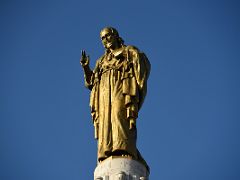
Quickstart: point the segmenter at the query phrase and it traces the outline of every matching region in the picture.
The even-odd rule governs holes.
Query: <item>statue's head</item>
[[[100,37],[102,41],[104,47],[108,50],[113,50],[122,46],[123,46],[124,41],[122,39],[119,35],[118,31],[115,28],[111,27],[107,27],[103,29],[100,33]]]

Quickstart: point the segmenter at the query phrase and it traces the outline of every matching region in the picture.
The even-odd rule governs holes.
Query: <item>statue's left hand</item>
[[[129,127],[130,131],[131,130],[136,128],[136,120],[134,119],[130,119],[129,124],[130,122]]]

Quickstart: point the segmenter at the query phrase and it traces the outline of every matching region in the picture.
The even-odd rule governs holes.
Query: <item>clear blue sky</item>
[[[27,1],[1,0],[0,5],[0,157],[0,180],[88,180],[93,179],[93,172],[96,165],[96,144],[89,106],[89,91],[84,87],[82,71],[79,64],[80,50],[85,49],[91,58],[91,67],[95,65],[95,61],[104,51],[98,34],[104,26],[112,26],[118,29],[121,36],[128,45],[134,45],[146,53],[152,65],[152,69],[149,81],[149,91],[138,120],[138,147],[151,168],[150,180],[240,180],[240,81],[240,1],[228,0],[189,0],[123,1],[59,0]]]

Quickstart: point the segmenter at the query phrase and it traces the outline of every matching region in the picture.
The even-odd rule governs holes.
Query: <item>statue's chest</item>
[[[101,64],[100,68],[103,72],[106,71],[111,70],[115,70],[122,71],[123,63],[124,65],[124,60],[122,59],[117,59],[114,57],[111,58],[107,57],[105,58],[104,58]]]

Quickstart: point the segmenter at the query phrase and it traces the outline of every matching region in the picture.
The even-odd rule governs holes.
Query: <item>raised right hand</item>
[[[82,50],[81,53],[80,64],[84,67],[89,65],[89,61],[90,61],[89,55],[86,55],[86,54],[85,50]]]

